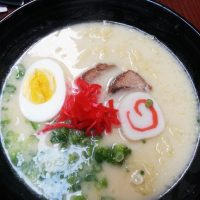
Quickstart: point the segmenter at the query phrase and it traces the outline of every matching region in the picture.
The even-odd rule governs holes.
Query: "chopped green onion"
[[[82,142],[81,140],[82,145],[86,146],[90,144],[91,142],[90,138],[88,137],[84,137],[86,138],[83,138]]]
[[[84,181],[89,182],[98,180],[97,179],[96,174],[90,173],[88,174],[86,174],[84,178]]]
[[[83,140],[84,140],[86,136],[85,136],[83,132],[70,129],[69,131],[70,135],[69,133],[70,139],[69,137],[71,144],[77,145],[81,145]]]
[[[149,108],[153,105],[153,101],[151,99],[147,99],[145,105],[148,109]]]
[[[40,128],[40,124],[32,121],[29,121],[33,129],[34,130],[36,131]]]
[[[76,192],[80,190],[81,190],[81,184],[78,182],[74,184],[70,187],[67,189],[71,192]]]
[[[13,141],[17,141],[18,137],[18,134],[10,130],[8,131],[7,132],[4,138],[4,142],[7,148],[10,148],[10,146],[15,145],[11,142]]]
[[[68,163],[71,164],[72,164],[79,160],[79,154],[75,152],[71,153],[73,154],[69,154]]]
[[[144,176],[145,175],[145,171],[144,170],[140,170],[140,175]]]
[[[6,107],[2,107],[1,110],[3,111],[7,111],[9,109]]]
[[[10,123],[10,119],[4,119],[6,120],[2,120],[0,123],[1,123],[1,126],[5,126],[9,124]]]
[[[108,187],[108,183],[106,178],[104,178],[102,179],[98,181],[97,180],[96,187],[97,189],[101,189],[106,188]]]
[[[95,163],[94,165],[93,163],[93,168],[94,172],[98,173],[102,171],[102,165]]]
[[[122,144],[118,144],[111,147],[107,147],[97,146],[94,151],[94,157],[97,163],[101,163],[105,161],[107,161],[109,163],[115,164],[119,165],[122,164],[126,157],[131,153],[131,149]]]
[[[68,176],[67,177],[67,182],[72,185],[73,184],[75,184],[76,183],[78,179],[77,174],[73,173]]]
[[[87,159],[88,157],[88,155],[86,151],[82,151],[82,156]]]
[[[77,196],[73,196],[69,199],[72,200],[88,200],[82,195],[75,195]]]
[[[124,156],[123,152],[116,152],[115,156],[113,158],[115,161],[120,163],[121,162],[124,160]]]
[[[16,91],[16,87],[14,85],[10,84],[6,84],[4,92],[7,93],[12,94]]]
[[[51,132],[51,136],[50,140],[52,144],[55,144],[59,143],[63,144],[64,143],[68,143],[68,141],[69,129],[63,128],[59,128],[61,129],[55,129],[55,130]]]
[[[102,163],[107,162],[114,165],[121,165],[129,154],[131,153],[131,149],[130,149],[123,144],[116,144],[112,146],[99,146],[99,142],[102,137],[87,137],[84,132],[66,128],[59,128],[61,129],[56,129],[51,132],[51,136],[50,140],[52,144],[59,144],[62,148],[62,146],[66,145],[78,146],[78,148],[82,148],[82,153],[76,152],[69,154],[68,161],[69,164],[72,164],[76,162],[80,159],[84,161],[78,164],[77,169],[71,174],[66,177],[66,180],[69,185],[67,189],[70,192],[74,192],[81,191],[81,186],[83,182],[93,182],[98,189],[102,189],[107,187],[108,183],[105,178],[101,179],[98,178],[98,173],[102,172]]]
[[[122,144],[117,144],[113,146],[112,149],[112,162],[115,164],[122,164],[126,157],[131,153],[131,149],[130,149],[124,145]]]
[[[64,174],[60,174],[60,179],[64,179]]]
[[[91,157],[93,152],[93,147],[94,149],[93,145],[89,145],[91,146],[87,146],[89,147],[86,149],[88,157]]]
[[[103,147],[99,146],[100,147],[96,147],[94,153],[94,157],[97,162],[98,163],[102,163],[104,161],[110,161],[111,157],[111,148],[107,147]]]
[[[141,140],[144,145],[146,142],[146,141],[147,140],[143,139]]]
[[[18,80],[22,78],[25,74],[25,67],[21,64],[19,64],[16,69],[16,74],[15,78]]]

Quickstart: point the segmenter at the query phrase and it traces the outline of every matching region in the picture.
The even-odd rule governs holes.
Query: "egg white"
[[[22,85],[20,89],[19,99],[19,103],[20,109],[25,118],[26,118],[31,121],[36,122],[44,122],[49,120],[56,116],[60,110],[64,102],[66,93],[66,89],[64,76],[63,72],[61,68],[54,60],[48,59],[42,59],[38,61],[37,61],[31,65],[29,69],[27,71],[23,80]],[[54,92],[52,96],[47,102],[39,104],[36,104],[27,99],[23,94],[26,81],[34,72],[36,69],[41,70],[46,70],[50,72],[53,75],[55,82],[56,87]]]
[[[165,125],[163,115],[159,106],[155,100],[147,93],[141,92],[136,92],[128,95],[124,97],[121,101],[119,105],[119,115],[122,126],[122,133],[125,137],[126,138],[130,140],[139,140],[147,138],[154,137],[160,134],[164,128]],[[139,109],[142,114],[142,116],[138,116],[138,114],[134,112],[133,106],[138,99],[151,99],[153,102],[154,109],[156,110],[158,118],[158,123],[157,127],[146,131],[141,132],[134,129],[133,129],[129,123],[127,116],[127,111],[130,111],[130,116],[131,120],[137,127],[141,128],[148,127],[152,122],[152,116],[150,110],[143,104],[139,105]]]

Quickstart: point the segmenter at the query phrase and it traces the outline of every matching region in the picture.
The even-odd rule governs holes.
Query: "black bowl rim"
[[[162,3],[151,0],[144,0],[147,2],[155,5],[171,14],[178,18],[190,28],[200,37],[200,30],[198,30],[196,26],[193,24],[187,19],[181,15],[179,14],[175,11]],[[0,26],[3,23],[7,22],[8,19],[16,15],[16,13],[17,13],[22,10],[26,7],[28,7],[40,1],[46,1],[44,0],[33,0],[25,4],[23,4],[23,5],[16,9],[12,12],[2,19],[0,21]]]

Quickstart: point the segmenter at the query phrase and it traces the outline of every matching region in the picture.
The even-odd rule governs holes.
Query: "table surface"
[[[187,20],[200,31],[200,0],[157,0],[157,2],[161,3],[172,9],[172,10],[176,12]]]
[[[167,6],[179,14],[190,22],[194,26],[200,31],[200,0],[157,0],[157,2],[162,3],[162,4]],[[12,7],[9,7],[9,11],[6,13],[0,14],[0,20],[10,13],[14,10],[16,9]]]

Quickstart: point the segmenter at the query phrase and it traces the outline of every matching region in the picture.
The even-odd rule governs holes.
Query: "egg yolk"
[[[43,70],[44,71],[36,69],[32,75],[29,78],[25,84],[25,88],[24,93],[25,97],[30,101],[36,104],[41,104],[47,102],[53,95],[55,91],[56,86],[55,81],[53,76],[50,72]]]

